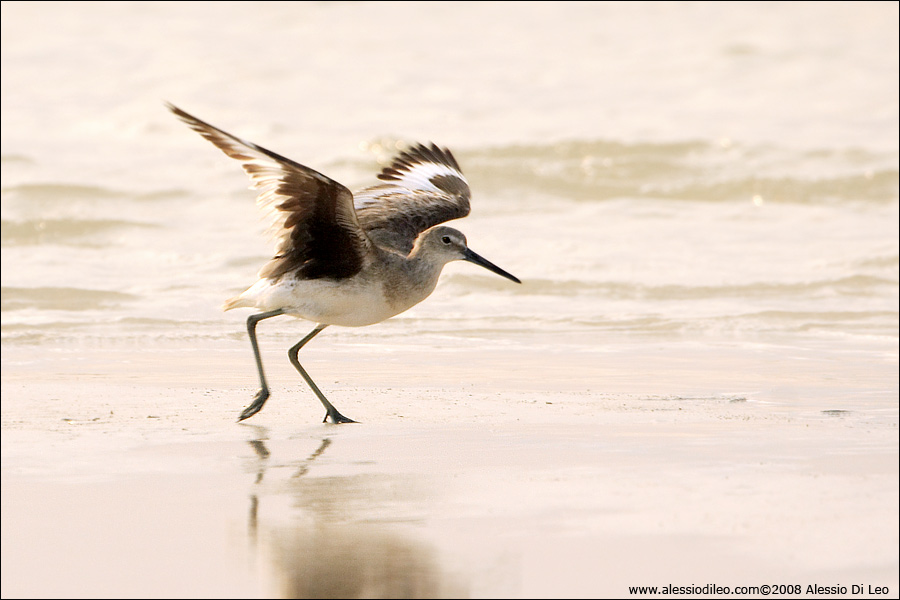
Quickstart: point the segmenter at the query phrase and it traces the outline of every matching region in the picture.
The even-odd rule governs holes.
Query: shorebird
[[[451,151],[434,145],[417,144],[398,154],[377,176],[381,182],[352,194],[347,187],[312,169],[213,126],[168,103],[169,110],[230,157],[239,160],[259,194],[256,201],[270,222],[270,233],[276,243],[275,255],[259,272],[259,280],[244,292],[226,301],[224,310],[247,307],[262,311],[249,316],[246,323],[261,386],[251,404],[240,413],[239,422],[259,413],[270,395],[256,337],[256,326],[262,320],[285,314],[317,323],[313,330],[288,350],[288,358],[326,409],[324,423],[353,423],[332,405],[298,361],[298,350],[329,325],[357,327],[379,323],[416,305],[433,292],[445,263],[460,259],[478,265],[519,284],[520,280],[469,249],[464,234],[441,223],[466,216],[470,210],[470,187]]]

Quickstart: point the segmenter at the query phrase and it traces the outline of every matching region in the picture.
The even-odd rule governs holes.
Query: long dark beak
[[[469,249],[466,250],[463,260],[474,263],[510,280],[517,283],[522,283],[519,279],[477,254]]]

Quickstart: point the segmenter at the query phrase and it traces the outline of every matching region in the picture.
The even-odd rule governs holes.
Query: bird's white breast
[[[285,313],[318,323],[351,327],[358,327],[378,323],[404,311],[417,302],[407,305],[389,301],[382,281],[353,278],[337,282],[325,279],[301,280],[285,277],[274,283],[267,279],[263,279],[241,294],[241,306],[254,306],[263,311],[282,309]]]

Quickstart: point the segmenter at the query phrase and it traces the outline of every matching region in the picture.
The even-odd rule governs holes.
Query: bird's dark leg
[[[261,357],[258,346],[255,330],[258,322],[265,319],[283,314],[283,309],[277,309],[272,311],[255,314],[248,317],[247,322],[247,328],[254,354],[260,380],[260,389],[253,401],[248,407],[244,409],[239,417],[238,422],[242,421],[256,414],[261,410],[270,394],[264,373]]]
[[[327,412],[323,422],[330,422],[335,424],[346,423],[354,423],[355,421],[344,416],[330,403],[298,361],[298,352],[305,344],[323,330],[328,325],[320,324],[288,351],[289,360],[301,375],[325,407]]]

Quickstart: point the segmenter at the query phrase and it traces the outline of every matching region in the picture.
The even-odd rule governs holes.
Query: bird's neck
[[[407,309],[428,297],[435,288],[444,264],[436,263],[433,259],[429,260],[426,253],[420,252],[418,247],[414,247],[408,256],[401,256],[393,253],[388,260],[403,261],[404,264],[388,269],[389,274],[383,283],[385,295],[391,305],[400,312]]]
[[[425,285],[429,290],[433,289],[436,284],[445,263],[442,261],[436,261],[433,256],[429,256],[417,243],[406,259],[409,265],[405,270],[413,281],[420,285]]]

